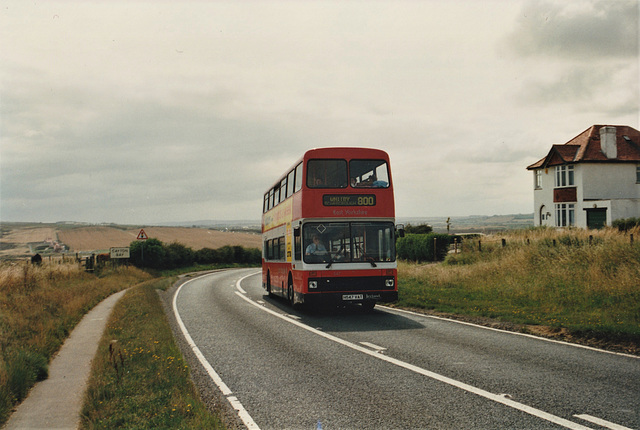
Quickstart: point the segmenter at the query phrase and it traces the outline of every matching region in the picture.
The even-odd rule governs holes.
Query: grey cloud
[[[118,207],[142,210],[155,207],[177,207],[181,204],[193,205],[204,202],[248,201],[255,200],[257,207],[266,183],[275,178],[267,177],[267,172],[251,170],[253,160],[268,159],[285,150],[292,142],[277,126],[255,118],[241,119],[228,115],[219,107],[202,101],[180,100],[172,105],[153,100],[110,99],[99,92],[57,88],[52,90],[37,86],[17,94],[10,88],[6,89],[2,109],[3,125],[8,124],[3,135],[3,150],[0,173],[2,189],[2,219],[20,219],[19,213],[32,213],[38,218],[51,212],[88,213],[112,212]],[[64,111],[55,109],[56,105],[67,106]],[[177,98],[186,98],[190,94],[178,94]]]
[[[597,112],[601,115],[606,114],[614,118],[623,115],[637,115],[639,110],[638,103],[638,65],[621,64],[617,67],[593,64],[589,67],[568,66],[556,76],[536,77],[525,81],[517,97],[526,104],[550,106],[555,105],[564,105],[576,111],[591,112]]]
[[[553,76],[554,80],[545,82],[539,81],[530,81],[523,90],[522,95],[524,99],[537,103],[548,103],[562,101],[590,100],[599,87],[606,84],[607,80],[616,72],[608,68],[597,68],[577,68],[568,70],[562,73],[558,76]]]
[[[638,11],[639,3],[635,0],[619,0],[617,1],[590,1],[552,2],[532,1],[523,9],[517,28],[508,37],[507,44],[513,52],[523,56],[550,57],[564,58],[569,57],[586,59],[600,57],[637,57],[639,52],[639,15]]]

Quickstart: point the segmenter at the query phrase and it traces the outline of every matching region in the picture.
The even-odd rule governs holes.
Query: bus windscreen
[[[304,224],[303,233],[304,262],[309,263],[340,263],[363,262],[386,262],[395,261],[395,255],[394,224],[390,222],[329,222],[315,223]]]

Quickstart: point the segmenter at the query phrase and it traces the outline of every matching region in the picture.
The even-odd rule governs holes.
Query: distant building
[[[548,155],[526,168],[533,172],[534,194],[534,225],[562,227],[571,226],[597,228],[612,224],[613,220],[640,216],[640,132],[628,126],[593,125],[589,128],[563,145],[552,145]]]

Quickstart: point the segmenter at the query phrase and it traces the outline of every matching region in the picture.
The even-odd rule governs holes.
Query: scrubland
[[[87,273],[77,263],[45,262],[38,266],[22,262],[5,262],[0,265],[0,424],[4,423],[13,406],[24,398],[34,383],[47,377],[47,367],[49,361],[84,314],[103,299],[111,294],[151,278],[149,274],[130,266],[105,270],[98,275]]]
[[[456,253],[450,253],[443,263],[421,264],[403,262],[399,264],[399,306],[489,319],[517,324],[520,330],[538,333],[557,334],[595,343],[618,344],[619,348],[637,353],[640,339],[640,230],[623,233],[613,229],[597,230],[559,230],[542,228],[507,232],[498,236],[489,236],[464,240]]]

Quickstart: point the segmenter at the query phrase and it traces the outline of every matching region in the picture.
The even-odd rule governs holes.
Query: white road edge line
[[[593,429],[512,400],[501,396],[430,371],[402,361],[376,352],[369,349],[315,329],[305,324],[272,310],[258,304],[251,299],[236,291],[236,295],[261,310],[306,330],[342,345],[395,365],[455,387],[518,410],[559,425],[574,430],[593,430]],[[238,281],[238,283],[247,278],[245,277]]]
[[[612,430],[633,430],[629,428],[618,424],[617,424],[586,414],[582,414],[573,416],[590,422]]]
[[[428,318],[471,326],[493,331],[526,337],[552,343],[560,344],[573,347],[585,349],[593,351],[615,355],[638,359],[640,359],[640,356],[633,355],[619,352],[604,350],[584,345],[555,340],[526,333],[522,333],[489,327],[468,322],[415,312],[402,309],[379,305],[375,306],[390,311],[395,311],[412,315]]]
[[[387,350],[387,348],[376,345],[372,343],[366,342],[359,342],[360,344],[368,347],[376,351],[377,352],[382,352],[386,350]]]
[[[205,275],[188,281],[179,286],[174,295],[172,304],[175,317],[184,337],[198,359],[211,378],[218,387],[234,409],[237,411],[240,418],[247,428],[251,430],[260,430],[258,426],[253,420],[244,407],[232,393],[228,386],[227,386],[204,356],[191,337],[179,314],[177,307],[177,297],[183,286],[191,282],[209,275]]]

